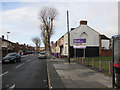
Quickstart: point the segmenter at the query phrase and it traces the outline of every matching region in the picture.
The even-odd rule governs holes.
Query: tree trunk
[[[50,43],[50,39],[48,39],[46,45],[45,46],[46,50],[46,54],[47,58],[51,58],[51,52]]]

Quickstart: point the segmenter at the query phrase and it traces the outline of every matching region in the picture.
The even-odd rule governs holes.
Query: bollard
[[[92,68],[94,68],[94,59],[92,59]]]
[[[99,71],[103,70],[102,69],[102,62],[103,61],[99,60]]]
[[[113,68],[111,68],[112,62],[109,62],[109,75],[111,75],[112,71],[111,69]]]

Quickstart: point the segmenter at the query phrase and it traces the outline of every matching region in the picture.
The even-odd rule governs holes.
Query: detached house
[[[95,57],[102,56],[102,49],[106,49],[108,50],[110,46],[109,47],[110,43],[110,39],[104,35],[102,35],[98,32],[92,28],[87,25],[87,21],[80,21],[80,26],[76,28],[72,28],[70,32],[70,56],[73,57],[74,55],[73,40],[74,39],[86,39],[86,43],[85,56],[88,57]],[[76,49],[76,56],[83,57],[84,51],[83,49]]]

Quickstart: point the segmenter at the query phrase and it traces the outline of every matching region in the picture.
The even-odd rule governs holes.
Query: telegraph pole
[[[67,9],[67,26],[68,38],[68,60],[70,64],[70,39],[69,26],[69,14]]]

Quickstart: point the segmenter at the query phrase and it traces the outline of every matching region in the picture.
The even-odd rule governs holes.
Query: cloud
[[[31,38],[32,36],[39,35],[40,33],[39,26],[40,22],[38,18],[38,14],[39,10],[35,9],[35,7],[29,6],[28,7],[24,7],[22,8],[16,9],[5,11],[2,12],[2,20],[3,18],[2,23],[2,34],[6,34],[7,31],[10,31],[11,33],[10,35],[12,40],[14,41],[16,38],[17,37],[25,38],[25,36],[29,36]],[[22,39],[23,41],[26,40],[24,41],[29,41],[31,40]]]
[[[56,24],[58,24],[55,26],[59,26],[57,28],[61,29],[63,27],[66,29],[63,31],[67,31],[66,24],[66,12],[68,9],[69,13],[70,21],[70,25],[71,29],[73,26],[74,28],[78,26],[79,26],[79,24],[80,20],[84,20],[84,19],[88,21],[88,25],[99,32],[102,33],[106,34],[109,38],[110,37],[112,36],[112,32],[110,35],[109,33],[114,31],[116,33],[118,30],[118,10],[117,3],[113,2],[115,3],[108,2],[110,3],[103,3],[105,2],[97,3],[99,2],[91,3],[87,3],[81,2],[83,3],[72,3],[66,4],[68,3],[62,3],[56,4],[56,6],[58,10],[60,15],[59,14],[58,20]],[[63,33],[61,30],[60,33]],[[62,22],[61,20],[62,18]],[[109,32],[106,32],[107,31]]]
[[[0,30],[2,33],[2,34],[6,34],[7,31],[10,31],[10,39],[13,41],[25,42],[29,44],[31,44],[32,43],[31,38],[35,36],[40,35],[40,31],[39,27],[40,23],[39,16],[39,12],[44,6],[53,7],[57,8],[58,12],[58,15],[55,21],[55,27],[54,29],[55,33],[52,37],[51,40],[55,41],[67,32],[66,14],[67,10],[69,11],[70,23],[70,28],[79,26],[79,22],[81,19],[85,19],[88,21],[88,25],[97,31],[101,33],[103,33],[108,36],[111,37],[112,35],[117,33],[118,25],[117,21],[118,19],[117,9],[117,4],[116,2],[102,3],[104,2],[98,3],[99,2],[94,3],[88,2],[87,3],[83,2],[75,3],[77,2],[71,3],[67,3],[62,2],[60,3],[54,2],[56,3],[28,3],[28,5],[23,7],[15,8],[11,10],[2,11],[2,31]],[[23,2],[22,4],[24,4]]]

